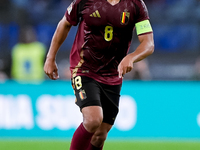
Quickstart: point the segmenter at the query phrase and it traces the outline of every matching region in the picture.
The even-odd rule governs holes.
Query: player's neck
[[[119,0],[107,0],[107,3],[108,1],[111,5],[115,5],[119,3],[121,1]]]

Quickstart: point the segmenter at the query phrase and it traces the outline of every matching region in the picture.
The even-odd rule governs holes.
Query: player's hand
[[[123,78],[124,75],[129,72],[133,69],[133,64],[132,57],[129,55],[128,55],[124,57],[118,66],[118,68],[119,78]]]
[[[53,60],[49,58],[47,58],[45,62],[44,68],[44,72],[47,74],[50,79],[55,80],[59,78],[58,72],[58,68],[56,63],[55,60]]]

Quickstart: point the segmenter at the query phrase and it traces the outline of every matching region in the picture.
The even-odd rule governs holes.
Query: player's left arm
[[[133,68],[133,63],[137,62],[145,58],[150,55],[154,52],[154,45],[153,32],[149,32],[151,33],[142,34],[138,35],[138,37],[140,44],[135,51],[131,53],[124,57],[118,66],[119,78],[122,78],[124,74],[130,72]]]
[[[132,53],[129,54],[132,59],[133,64],[134,63],[139,61],[145,58],[150,55],[154,52],[154,44],[153,33],[149,33],[147,34],[139,35],[138,38],[140,43],[136,50]]]

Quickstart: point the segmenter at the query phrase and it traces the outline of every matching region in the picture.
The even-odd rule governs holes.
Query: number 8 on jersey
[[[106,26],[105,29],[104,39],[107,41],[111,41],[113,37],[113,27],[111,26]]]

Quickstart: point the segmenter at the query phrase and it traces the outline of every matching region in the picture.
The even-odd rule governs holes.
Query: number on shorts
[[[78,75],[75,79],[75,85],[78,91],[82,86],[81,77],[79,76]]]
[[[113,37],[113,27],[111,26],[106,26],[105,28],[105,32],[104,37],[106,41],[111,41]]]

